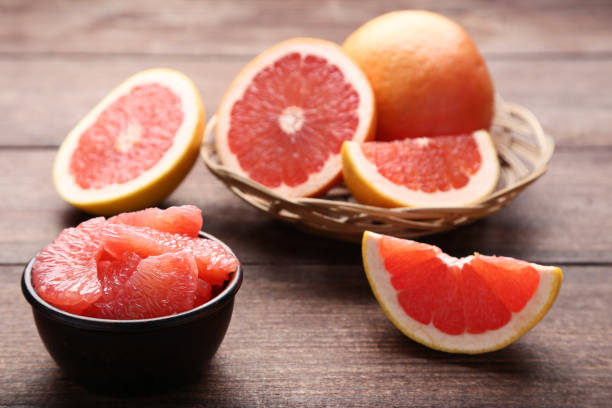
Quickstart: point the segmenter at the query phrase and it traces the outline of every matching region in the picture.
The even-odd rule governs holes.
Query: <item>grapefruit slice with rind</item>
[[[515,259],[476,254],[460,259],[449,256],[434,246],[378,234],[367,231],[363,235],[362,250],[364,268],[373,293],[389,318],[406,336],[430,348],[453,353],[477,354],[498,350],[514,342],[537,324],[549,310],[557,296],[563,279],[562,271],[556,267],[539,265]]]
[[[204,110],[198,91],[189,78],[179,72],[167,69],[153,69],[138,73],[125,81],[108,95],[71,130],[58,151],[54,166],[54,182],[59,195],[69,203],[91,213],[109,215],[125,211],[137,210],[152,206],[170,194],[190,170],[196,159],[202,136],[204,123]]]
[[[489,195],[494,189],[498,181],[500,168],[495,147],[488,132],[482,130],[469,134],[446,136],[426,137],[388,142],[380,141],[361,143],[345,142],[342,149],[343,171],[344,181],[356,200],[362,203],[382,207],[449,207],[460,206],[477,202]]]
[[[247,65],[237,76],[227,90],[217,112],[216,147],[221,162],[230,169],[261,184],[279,194],[290,197],[316,196],[323,193],[341,178],[340,150],[343,142],[349,140],[360,142],[373,137],[375,117],[374,95],[368,80],[360,69],[336,44],[323,40],[307,38],[296,38],[279,43],[261,54]]]

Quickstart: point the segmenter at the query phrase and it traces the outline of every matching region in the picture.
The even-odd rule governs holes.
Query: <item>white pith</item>
[[[232,170],[244,176],[249,177],[240,165],[236,155],[230,151],[227,139],[230,127],[231,111],[235,103],[241,98],[253,79],[259,72],[285,55],[292,53],[298,53],[302,55],[313,55],[325,58],[328,62],[337,66],[342,72],[346,81],[354,87],[360,98],[357,114],[359,118],[359,123],[352,140],[359,142],[365,140],[370,129],[370,119],[373,113],[373,95],[370,84],[362,72],[337,46],[320,41],[298,40],[286,41],[267,51],[251,62],[247,66],[230,86],[219,108],[217,115],[218,121],[216,131],[216,150],[222,163]],[[297,186],[292,187],[285,184],[270,189],[282,195],[293,197],[308,196],[318,191],[341,173],[341,158],[339,153],[330,156],[319,172],[311,174],[305,182]]]
[[[198,119],[199,98],[192,83],[183,75],[174,71],[163,69],[155,69],[142,72],[131,77],[120,85],[109,94],[84,117],[70,132],[62,144],[56,156],[54,168],[54,177],[59,193],[74,203],[85,204],[96,203],[114,199],[119,196],[128,195],[140,187],[151,183],[170,170],[192,142]],[[81,135],[97,120],[99,116],[108,106],[127,93],[135,86],[150,83],[156,83],[169,88],[182,102],[183,120],[175,135],[172,146],[152,168],[142,173],[138,177],[122,184],[111,184],[99,189],[83,189],[76,182],[70,171],[70,163],[72,155],[77,146]],[[134,143],[132,139],[117,143]],[[128,145],[121,145],[122,148],[128,148]],[[128,139],[134,135],[125,135]]]
[[[361,180],[367,181],[369,189],[401,206],[453,207],[477,202],[487,196],[495,187],[497,183],[500,169],[496,151],[490,136],[487,131],[481,130],[473,133],[474,138],[481,156],[481,166],[475,174],[471,176],[468,183],[462,188],[430,193],[410,189],[401,185],[394,183],[382,175],[378,170],[375,164],[366,158],[360,145],[353,142],[346,143],[345,148],[354,165],[354,169]],[[422,146],[428,144],[428,139],[420,138],[416,142]]]
[[[535,324],[551,300],[551,293],[557,284],[556,279],[556,267],[529,264],[540,273],[540,279],[536,292],[521,311],[512,314],[511,320],[504,326],[498,329],[478,334],[472,334],[465,332],[459,335],[449,335],[434,327],[433,323],[426,325],[419,322],[409,316],[398,302],[398,293],[391,284],[390,275],[384,267],[384,262],[379,253],[379,246],[381,235],[369,232],[363,241],[365,266],[372,289],[378,301],[396,326],[404,333],[415,340],[431,347],[455,352],[468,353],[473,353],[496,350],[517,339]],[[446,261],[454,259],[450,257]],[[463,263],[470,261],[466,259]]]

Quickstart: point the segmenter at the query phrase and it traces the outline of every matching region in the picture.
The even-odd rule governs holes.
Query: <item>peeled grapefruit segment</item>
[[[499,163],[494,145],[488,132],[482,130],[469,134],[449,136],[426,137],[388,142],[369,142],[363,143],[345,142],[342,149],[343,172],[344,182],[357,200],[365,204],[383,207],[451,207],[474,203],[486,197],[496,186],[500,170]]]
[[[549,310],[557,296],[563,277],[562,271],[557,267],[539,265],[511,258],[488,256],[477,254],[459,259],[449,256],[434,246],[391,237],[366,231],[363,236],[362,249],[364,268],[374,295],[391,321],[407,336],[428,347],[446,352],[474,354],[498,350],[514,342],[537,324]]]
[[[154,69],[141,72],[126,80],[107,96],[75,126],[63,142],[57,154],[54,166],[54,183],[59,194],[69,203],[91,213],[109,215],[124,211],[136,210],[152,206],[170,194],[193,166],[201,141],[204,122],[204,109],[197,90],[192,82],[181,73],[166,69]]]
[[[42,299],[55,306],[72,313],[79,313],[84,310],[97,300],[102,294],[102,287],[98,279],[97,262],[102,250],[101,243],[101,229],[105,222],[103,216],[89,220],[82,223],[75,228],[68,228],[63,230],[55,241],[40,252],[37,257],[32,270],[32,282],[35,289]]]
[[[232,272],[236,271],[238,264],[238,260],[218,243],[212,240],[195,238],[184,235],[166,233],[147,227],[137,227],[121,224],[106,224],[102,231],[102,240],[104,249],[117,258],[126,251],[133,252],[144,258],[170,252],[189,251],[195,258],[200,278],[212,284],[219,284],[225,281]]]
[[[175,206],[164,210],[157,208],[149,208],[144,210],[119,214],[108,219],[108,223],[116,223],[137,226],[146,226],[164,232],[189,235],[196,238],[202,227],[202,214],[200,209],[192,205],[184,205],[182,206]]]
[[[182,251],[175,253],[170,253],[149,257],[140,261],[133,270],[133,262],[117,266],[118,270],[111,271],[115,276],[119,275],[128,268],[132,269],[131,274],[112,298],[95,304],[88,311],[93,317],[124,320],[129,319],[142,319],[159,317],[179,313],[193,308],[197,289],[197,267],[192,254],[188,251]]]
[[[333,43],[317,39],[297,38],[278,44],[264,52],[246,66],[228,88],[217,112],[216,147],[220,160],[229,168],[283,195],[293,197],[319,195],[339,180],[341,171],[340,150],[343,142],[349,140],[360,142],[373,137],[375,112],[373,92],[367,79],[360,69]]]

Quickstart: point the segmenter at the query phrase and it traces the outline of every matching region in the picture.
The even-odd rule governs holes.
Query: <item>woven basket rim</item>
[[[507,204],[526,187],[545,173],[554,150],[554,140],[543,129],[536,116],[525,107],[505,101],[498,96],[496,100],[496,113],[493,126],[503,130],[498,133],[508,138],[507,146],[503,141],[497,146],[499,157],[509,163],[507,167],[521,174],[513,182],[493,191],[490,195],[476,203],[457,207],[411,207],[383,208],[340,199],[318,198],[293,198],[284,196],[222,165],[216,156],[214,139],[216,127],[216,115],[209,120],[206,127],[200,153],[207,168],[235,194],[253,206],[277,218],[320,232],[333,236],[337,235],[323,225],[317,225],[316,221],[339,218],[333,224],[343,224],[342,217],[356,217],[360,214],[381,218],[383,223],[389,221],[392,226],[400,221],[418,229],[424,228],[425,233],[433,233],[446,229],[445,217],[448,215],[456,221],[456,226],[471,222],[497,211]],[[440,219],[437,223],[424,225],[419,224],[421,218],[426,219],[436,218],[436,214]],[[337,233],[348,232],[349,225],[338,225]],[[528,162],[528,169],[521,161]],[[492,130],[491,135],[497,134]],[[463,220],[462,215],[468,219]]]

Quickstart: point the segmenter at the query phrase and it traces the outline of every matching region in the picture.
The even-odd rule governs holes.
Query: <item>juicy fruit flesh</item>
[[[120,224],[106,224],[101,233],[104,241],[104,248],[115,257],[126,251],[134,252],[142,257],[155,256],[170,252],[178,252],[182,250],[188,250],[195,258],[201,278],[213,284],[217,284],[226,280],[229,274],[237,268],[237,260],[232,256],[218,243],[214,241],[195,238],[183,235],[166,233],[146,227],[136,227]]]
[[[107,221],[100,217],[86,221],[75,228],[65,229],[53,243],[41,251],[32,269],[32,283],[38,294],[46,301],[63,310],[92,317],[115,319],[142,319],[182,312],[207,302],[213,294],[218,294],[231,273],[236,271],[239,261],[215,241],[197,238],[186,234],[174,234],[146,227],[121,224],[122,221],[139,224],[150,222],[163,230],[174,220],[179,220],[174,227],[183,232],[192,233],[196,225],[200,227],[202,223],[201,211],[194,206],[170,207],[166,210],[152,209],[116,216]]]
[[[97,267],[96,262],[101,253],[99,238],[100,229],[104,222],[102,216],[87,221],[74,228],[66,228],[55,241],[39,253],[33,267],[32,282],[37,291],[48,302],[72,313],[79,313],[101,296],[102,288],[97,276]]]
[[[526,262],[508,258],[478,255],[471,258],[460,260],[445,255],[436,247],[384,236],[380,240],[379,252],[384,261],[385,268],[391,276],[391,284],[398,293],[398,301],[406,313],[415,320],[426,325],[432,324],[442,332],[452,335],[459,335],[463,333],[477,334],[503,327],[510,321],[512,314],[520,312],[536,292],[539,282],[539,273]]]
[[[339,154],[343,141],[351,140],[359,124],[357,110],[360,102],[358,93],[350,83],[346,82],[343,74],[338,67],[319,56],[291,53],[281,58],[258,73],[242,96],[232,107],[228,139],[230,151],[235,154],[242,169],[254,180],[268,187],[275,188],[283,184],[294,187],[306,182],[309,175],[320,171],[331,156]]]
[[[99,189],[111,184],[122,184],[134,179],[155,165],[171,147],[176,133],[183,121],[182,100],[167,87],[154,83],[136,86],[111,104],[101,113],[97,119],[80,137],[77,148],[73,152],[70,163],[70,171],[79,187],[86,189]]]
[[[160,231],[177,234],[184,234],[193,237],[197,237],[202,227],[202,217],[200,209],[191,205],[183,205],[162,210],[158,208],[149,208],[144,210],[122,214],[109,218],[107,222],[136,226],[146,226],[154,229]]]
[[[119,279],[124,279],[121,286],[115,286],[109,297],[106,301],[94,303],[91,308],[90,315],[94,317],[116,319],[143,319],[183,312],[194,307],[197,285],[197,268],[192,256],[187,252],[179,252],[160,255],[144,259],[135,264],[133,260],[138,256],[133,257],[131,262],[121,265],[119,270],[112,270],[107,272],[116,275],[122,275]]]
[[[471,176],[478,172],[482,163],[482,158],[473,135],[441,136],[429,138],[407,139],[401,141],[385,142],[367,142],[361,145],[362,150],[367,160],[375,164],[380,174],[392,182],[412,190],[430,193],[463,188],[469,181]]]

